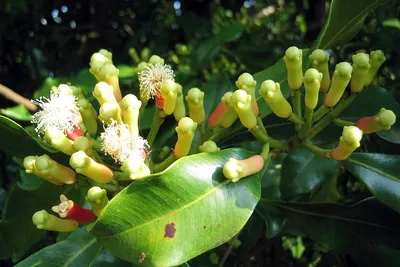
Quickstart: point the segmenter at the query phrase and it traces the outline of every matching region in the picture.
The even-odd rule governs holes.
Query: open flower
[[[102,150],[107,154],[111,156],[116,162],[123,163],[127,159],[133,157],[138,158],[144,160],[148,153],[148,145],[146,140],[139,136],[133,135],[129,129],[129,126],[125,124],[119,123],[113,120],[110,125],[105,128],[105,132],[101,133],[102,146]]]
[[[147,102],[151,98],[156,97],[162,99],[162,96],[160,90],[162,85],[164,81],[169,79],[174,81],[174,73],[170,66],[166,64],[161,64],[161,62],[157,62],[159,63],[151,64],[152,63],[147,64],[146,68],[138,73],[138,77],[140,85],[140,96],[142,100]]]
[[[82,118],[77,103],[76,97],[71,94],[62,94],[59,90],[51,91],[49,98],[41,97],[36,100],[32,100],[33,103],[39,106],[41,110],[35,113],[32,117],[32,123],[36,123],[37,125],[35,129],[39,135],[44,134],[45,130],[50,127],[53,126],[59,129],[65,134],[75,131],[78,127],[78,124],[82,122]]]

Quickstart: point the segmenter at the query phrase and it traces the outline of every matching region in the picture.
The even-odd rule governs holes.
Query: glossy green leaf
[[[240,37],[246,27],[240,23],[234,23],[222,27],[219,33],[199,43],[199,44],[193,51],[192,69],[197,70],[201,68],[216,56],[221,50],[226,43],[231,41]]]
[[[343,251],[352,255],[364,255],[364,259],[372,260],[368,266],[388,266],[380,264],[384,261],[380,255],[382,248],[388,248],[399,251],[400,245],[398,241],[400,237],[400,229],[398,223],[400,215],[381,204],[373,198],[369,198],[354,205],[348,205],[328,203],[311,203],[285,202],[266,200],[261,199],[256,210],[266,218],[274,216],[280,216],[282,224],[281,227],[284,233],[310,237],[315,242],[329,251],[338,252]]]
[[[18,120],[21,121],[30,121],[31,119],[31,114],[27,108],[23,105],[18,105],[16,106],[4,109],[0,109],[0,113],[12,119]]]
[[[281,193],[283,199],[297,198],[304,194],[312,193],[319,189],[326,182],[333,177],[339,167],[339,165],[337,161],[324,158],[317,155],[304,148],[300,148],[295,150],[287,155],[287,156],[283,162],[282,167],[280,185]]]
[[[133,66],[126,65],[121,64],[116,66],[116,67],[119,71],[119,75],[118,75],[120,79],[127,79],[132,78],[136,76],[136,72]]]
[[[246,158],[253,155],[245,150],[237,149],[229,149],[213,153],[202,153],[180,159],[165,171],[133,183],[113,198],[90,230],[98,239],[103,246],[113,254],[125,260],[137,263],[143,252],[145,255],[144,266],[171,266],[180,264],[229,240],[241,229],[251,215],[260,196],[260,173],[245,178],[234,184],[223,177],[222,170],[223,165],[231,157],[239,159]]]
[[[124,261],[116,257],[107,251],[105,250],[103,250],[101,254],[97,257],[95,261],[91,266],[92,267],[131,267],[132,265],[131,263]]]
[[[388,27],[392,27],[400,30],[400,20],[397,18],[391,18],[387,19],[382,23],[384,27],[385,26]]]
[[[399,213],[400,213],[400,170],[399,166],[400,162],[400,155],[390,155],[370,153],[354,153],[345,161],[342,162],[343,166],[355,176],[362,181],[375,197]]]
[[[96,266],[92,265],[103,248],[94,237],[87,234],[86,229],[79,229],[67,239],[58,243],[46,247],[17,264],[16,267],[29,267],[33,266],[52,267],[57,267],[61,266],[66,267],[70,266],[73,267],[81,267]]]
[[[360,118],[374,115],[378,113],[381,108],[391,109],[398,117],[400,113],[400,105],[393,96],[387,89],[383,88],[367,88],[355,99],[351,105],[340,117],[347,120],[356,121]],[[393,143],[400,144],[400,120],[399,118],[389,131],[381,131],[376,134],[388,141]]]
[[[333,0],[330,5],[329,13],[327,21],[324,27],[313,46],[315,49],[319,48],[324,49],[331,48],[345,43],[352,39],[359,31],[362,28],[365,18],[369,12],[382,2],[382,0],[354,0],[350,2],[347,0]]]
[[[0,231],[3,235],[4,240],[11,254],[6,256],[6,258],[10,256],[15,260],[19,259],[28,251],[31,246],[39,241],[44,237],[44,230],[38,230],[32,222],[32,215],[37,211],[43,209],[50,211],[52,206],[59,203],[59,195],[64,194],[73,199],[78,199],[78,191],[72,186],[56,186],[46,182],[35,190],[24,190],[19,184],[15,184],[9,191],[5,208],[2,214],[2,220],[0,220]]]

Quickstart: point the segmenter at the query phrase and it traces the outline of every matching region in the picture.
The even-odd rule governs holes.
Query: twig
[[[219,267],[223,267],[225,262],[226,261],[234,246],[235,241],[238,239],[240,232],[231,240],[231,242],[229,246],[221,260],[218,266]]]
[[[28,99],[15,92],[9,88],[1,84],[0,85],[0,94],[4,96],[6,98],[17,104],[21,104],[25,106],[26,108],[32,112],[36,112],[38,109],[39,108]]]

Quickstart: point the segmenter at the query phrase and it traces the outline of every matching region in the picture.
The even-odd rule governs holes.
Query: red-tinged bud
[[[164,104],[164,100],[162,96],[161,95],[161,94],[158,95],[157,93],[155,96],[155,101],[158,109],[163,109]]]
[[[80,126],[74,125],[73,128],[73,130],[71,131],[66,130],[66,135],[70,140],[74,141],[79,137],[84,136],[84,132],[78,127]]]
[[[379,112],[379,113],[374,116],[362,118],[356,122],[356,126],[361,130],[362,130],[364,134],[368,134],[384,130],[390,130],[391,126],[396,122],[396,116],[393,111],[382,108]]]
[[[264,164],[264,159],[263,157],[259,155],[255,155],[246,159],[241,160],[233,159],[235,158],[230,158],[223,168],[223,173],[226,178],[232,180],[232,182],[236,182],[245,177],[254,174],[258,172],[263,168]]]
[[[64,195],[60,195],[60,199],[61,203],[59,205],[55,206],[52,207],[53,212],[58,213],[61,218],[67,218],[75,220],[79,222],[80,223],[89,223],[95,220],[96,218],[95,214],[90,210],[79,206],[79,205],[70,200]]]
[[[219,125],[221,121],[225,115],[228,110],[229,110],[229,106],[221,102],[220,102],[214,111],[209,118],[208,123],[208,127],[210,128],[214,128]]]

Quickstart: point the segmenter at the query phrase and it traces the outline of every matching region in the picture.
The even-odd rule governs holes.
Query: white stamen
[[[72,132],[77,125],[82,121],[81,115],[79,111],[79,107],[77,105],[77,100],[74,95],[66,94],[61,94],[59,90],[53,91],[50,94],[50,98],[41,97],[37,100],[32,100],[33,103],[39,106],[41,110],[35,113],[32,117],[32,123],[36,123],[37,125],[35,129],[39,135],[43,134],[46,129],[51,126],[55,126],[64,133],[67,132]]]
[[[120,123],[114,120],[113,120],[110,125],[106,127],[104,132],[101,133],[102,147],[102,151],[109,155],[117,162],[122,163],[129,158],[134,157],[142,161],[146,158],[148,151],[148,145],[146,140],[141,137],[134,137],[130,131],[128,125]]]
[[[141,98],[147,100],[156,96],[160,96],[160,91],[162,83],[166,80],[170,79],[174,81],[174,72],[168,64],[163,65],[159,63],[154,64],[156,65],[150,64],[142,71],[138,73],[138,77],[140,85],[140,92]]]

